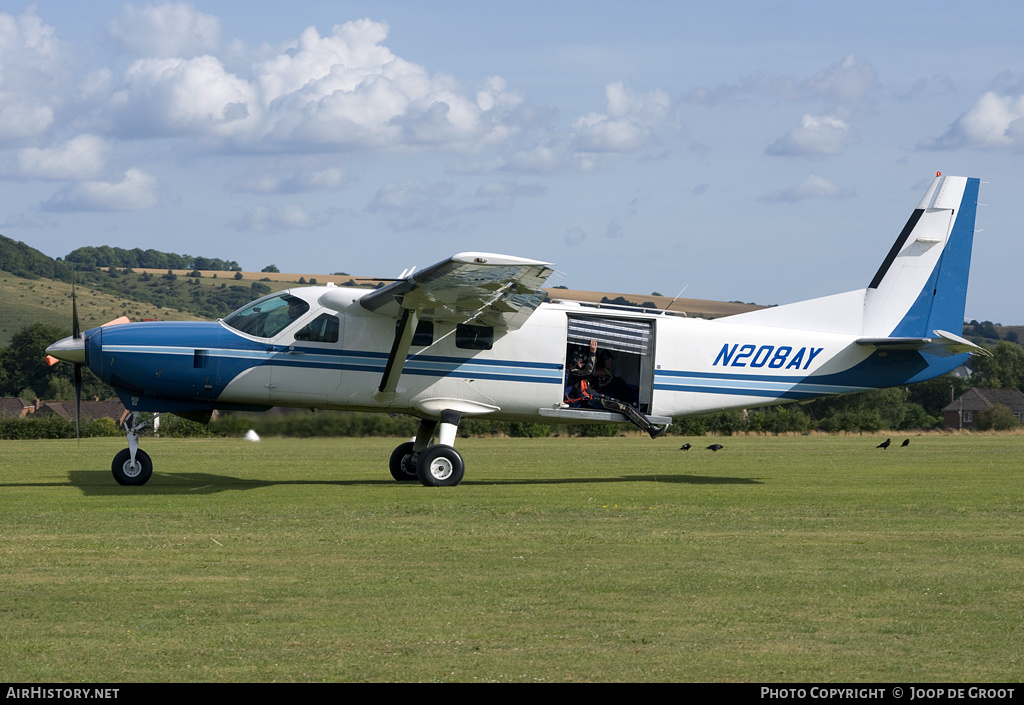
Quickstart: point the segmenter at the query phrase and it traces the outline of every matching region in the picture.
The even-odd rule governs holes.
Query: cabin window
[[[492,348],[494,336],[493,327],[487,326],[479,326],[467,324],[459,324],[456,328],[456,347],[465,349],[480,350],[488,350]]]
[[[295,341],[301,341],[327,343],[334,343],[338,342],[339,336],[339,321],[337,317],[330,314],[324,313],[305,326],[295,333]]]
[[[231,314],[223,320],[225,324],[241,332],[258,337],[273,338],[293,322],[309,311],[309,304],[300,298],[289,294],[279,294],[257,300]]]

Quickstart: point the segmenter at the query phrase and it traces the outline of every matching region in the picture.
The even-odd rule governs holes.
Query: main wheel
[[[389,465],[390,472],[395,480],[401,482],[410,481],[414,481],[418,479],[416,462],[413,453],[414,442],[407,442],[398,446],[393,452],[390,458]]]
[[[426,486],[454,486],[459,484],[463,478],[465,470],[462,457],[453,447],[445,445],[435,445],[422,452],[417,461],[417,474],[422,484]]]
[[[134,464],[132,463],[130,449],[125,448],[114,457],[111,468],[114,478],[120,485],[137,486],[144,485],[151,477],[153,468],[152,461],[146,452],[140,449],[137,450]]]

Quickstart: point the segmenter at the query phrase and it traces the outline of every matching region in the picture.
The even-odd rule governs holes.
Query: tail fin
[[[960,334],[963,324],[979,187],[979,179],[937,175],[865,292],[863,335],[893,337],[933,337],[935,329]]]
[[[973,240],[979,182],[976,178],[937,175],[866,289],[756,311],[719,319],[723,322],[793,328],[811,328],[821,331],[856,335],[877,340],[888,338],[937,338],[936,330],[959,333],[962,329]]]

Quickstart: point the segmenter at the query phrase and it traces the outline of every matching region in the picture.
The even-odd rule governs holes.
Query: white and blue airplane
[[[756,407],[920,382],[949,372],[984,349],[954,334],[962,330],[980,180],[937,174],[866,289],[710,320],[654,311],[545,300],[542,284],[553,271],[550,263],[490,253],[462,253],[375,290],[328,286],[296,287],[260,298],[217,322],[138,322],[98,327],[75,334],[48,347],[49,355],[75,364],[77,381],[83,364],[115,390],[130,414],[125,424],[129,446],[116,455],[111,466],[116,481],[125,485],[143,485],[152,475],[152,461],[138,444],[142,412],[169,412],[205,423],[215,410],[264,410],[276,406],[409,414],[421,419],[415,439],[396,447],[389,468],[395,480],[418,480],[428,486],[457,485],[464,477],[464,460],[453,445],[463,416],[550,423],[643,422],[657,433],[675,418],[727,409]],[[628,414],[612,405],[567,403],[567,380],[576,355],[593,346],[614,353],[614,373],[632,393]]]

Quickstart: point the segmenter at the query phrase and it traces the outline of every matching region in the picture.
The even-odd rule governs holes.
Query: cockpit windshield
[[[243,333],[264,338],[273,338],[289,325],[307,312],[310,308],[309,304],[300,298],[289,294],[279,294],[259,299],[234,312],[222,320],[225,324]]]

